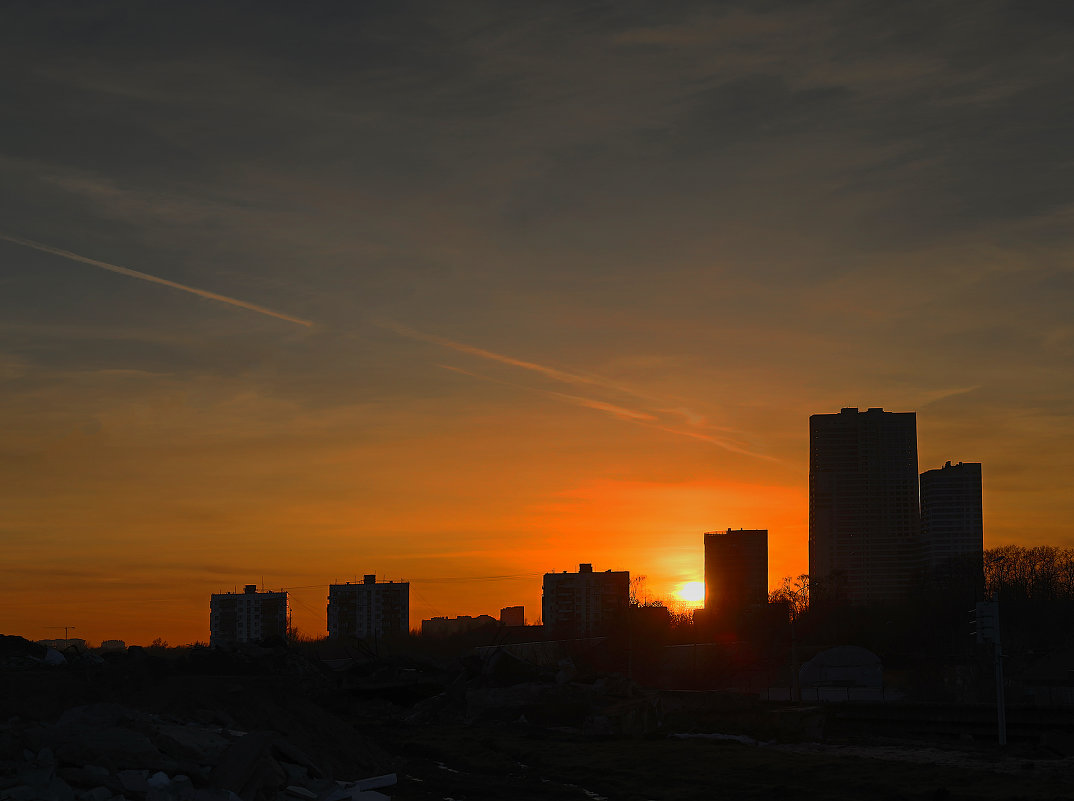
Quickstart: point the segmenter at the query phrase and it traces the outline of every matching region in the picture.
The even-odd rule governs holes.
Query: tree
[[[629,590],[629,605],[635,607],[648,605],[649,600],[645,584],[647,577],[646,575],[640,575],[631,578]]]
[[[780,587],[770,592],[769,597],[769,603],[783,603],[787,605],[789,617],[796,621],[809,606],[810,596],[810,576],[806,573],[793,578],[789,576],[783,578]]]

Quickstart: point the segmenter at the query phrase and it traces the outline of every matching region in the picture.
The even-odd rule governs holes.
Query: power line
[[[520,574],[509,574],[478,576],[459,576],[412,578],[395,582],[398,583],[420,583],[424,584],[435,583],[469,582],[482,581],[494,581],[531,578],[545,575],[542,573],[524,573]],[[323,583],[323,584],[281,587],[279,591],[287,591],[318,588],[327,588],[332,585]]]

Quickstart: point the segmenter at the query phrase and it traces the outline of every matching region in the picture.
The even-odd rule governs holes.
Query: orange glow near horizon
[[[327,584],[352,580],[366,573],[411,583],[411,629],[430,616],[497,615],[504,606],[524,605],[527,621],[534,624],[541,616],[541,576],[547,572],[574,571],[585,561],[598,570],[627,570],[640,581],[646,600],[683,606],[682,588],[703,574],[703,531],[729,526],[769,526],[773,585],[783,576],[804,571],[804,494],[801,488],[705,480],[582,479],[569,488],[536,487],[543,497],[535,504],[514,485],[473,466],[463,470],[437,472],[440,459],[431,449],[426,456],[435,484],[413,490],[425,497],[426,508],[382,495],[379,506],[356,509],[353,502],[324,496],[328,482],[317,486],[312,479],[248,507],[246,518],[209,518],[195,523],[202,532],[191,534],[192,517],[167,519],[167,504],[151,515],[152,495],[130,497],[122,508],[103,495],[81,510],[54,508],[26,525],[75,530],[84,519],[109,521],[111,526],[95,528],[93,548],[111,553],[110,567],[97,567],[89,547],[70,547],[65,562],[10,577],[8,589],[24,600],[17,625],[6,624],[7,632],[38,639],[51,636],[50,625],[77,625],[71,634],[94,642],[114,638],[145,645],[158,636],[174,644],[208,640],[208,594],[236,590],[248,583],[288,591],[293,623],[305,635],[324,636]],[[466,496],[478,485],[502,487],[498,502]],[[241,492],[229,499],[233,510],[245,507]],[[71,452],[71,469],[79,469],[83,456]],[[152,525],[153,541],[135,534]],[[365,486],[375,492],[378,479],[370,477]],[[385,481],[390,462],[378,477]]]

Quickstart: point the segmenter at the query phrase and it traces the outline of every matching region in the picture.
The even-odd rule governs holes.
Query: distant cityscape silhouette
[[[958,461],[919,474],[916,413],[847,407],[836,413],[810,416],[808,590],[812,600],[855,606],[898,604],[910,599],[925,575],[964,575],[966,564],[975,565],[973,602],[984,592],[982,465]],[[730,529],[703,533],[705,604],[692,615],[699,630],[711,636],[744,635],[751,626],[787,615],[785,594],[768,592],[768,529]],[[544,637],[588,637],[606,634],[620,624],[632,606],[629,570],[594,571],[592,564],[582,563],[576,572],[547,573],[541,590]],[[370,573],[360,582],[329,585],[326,621],[327,637],[334,639],[365,639],[406,634],[409,626],[409,581],[380,581]],[[210,644],[221,645],[255,641],[288,633],[287,592],[264,591],[248,584],[242,593],[213,593],[210,604]],[[524,626],[524,609],[506,606],[498,620],[489,615],[423,619],[420,631],[428,636],[444,636],[495,623]]]

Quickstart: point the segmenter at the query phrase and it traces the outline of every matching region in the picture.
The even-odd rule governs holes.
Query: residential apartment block
[[[728,530],[705,532],[704,538],[705,612],[707,616],[738,617],[749,607],[767,604],[768,594],[768,530]]]
[[[377,581],[375,574],[366,574],[361,583],[332,584],[329,588],[327,615],[328,634],[331,639],[354,638],[365,639],[391,634],[406,634],[409,629],[409,582]]]
[[[558,636],[571,637],[588,637],[606,633],[611,626],[622,618],[629,606],[630,577],[628,571],[616,571],[594,572],[591,564],[580,564],[578,573],[549,573],[544,575],[542,605],[543,624]]]
[[[809,529],[809,572],[815,586],[852,603],[890,602],[904,598],[911,592],[922,566],[918,480],[916,414],[887,412],[877,407],[861,412],[856,408],[844,408],[837,414],[819,414],[810,416]]]
[[[500,610],[499,623],[504,626],[520,627],[525,625],[525,608],[521,605],[515,606],[505,607]]]
[[[920,488],[922,523],[922,538],[926,565],[934,570],[953,560],[983,557],[983,516],[982,465],[978,463],[947,463],[943,467],[923,472],[920,476]]]
[[[491,616],[482,614],[475,617],[467,615],[458,616],[454,618],[449,618],[444,616],[421,620],[421,630],[422,636],[435,637],[446,637],[484,628],[493,628],[499,626],[499,622]]]
[[[256,585],[246,585],[242,593],[235,592],[212,594],[210,601],[210,645],[215,646],[259,641],[273,635],[286,636],[288,620],[288,598],[286,592],[258,592]]]

